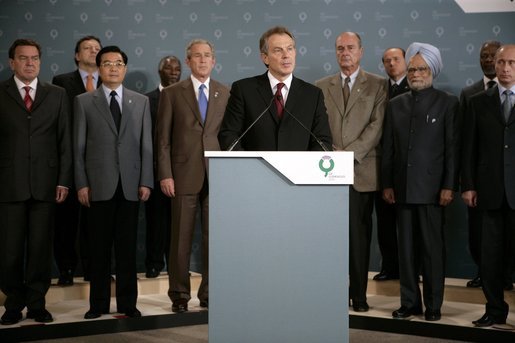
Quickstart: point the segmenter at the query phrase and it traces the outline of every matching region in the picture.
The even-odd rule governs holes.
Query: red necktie
[[[26,86],[24,87],[23,87],[26,93],[25,94],[24,101],[26,108],[30,113],[31,110],[31,106],[32,108],[33,101],[30,95],[31,86]]]
[[[274,98],[275,96],[275,104],[278,118],[281,119],[282,119],[283,114],[284,110],[284,103],[281,91],[285,84],[283,83],[279,83],[277,84],[277,88]]]
[[[93,76],[92,74],[88,74],[87,76],[86,89],[87,92],[91,92],[95,90],[93,82]]]

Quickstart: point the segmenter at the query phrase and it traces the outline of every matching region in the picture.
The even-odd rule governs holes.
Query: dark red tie
[[[23,87],[26,93],[25,92],[24,102],[27,110],[30,111],[31,111],[31,106],[32,108],[33,101],[30,95],[31,86],[26,86],[24,87]]]
[[[284,104],[283,97],[281,91],[285,84],[283,83],[279,83],[277,84],[277,88],[274,98],[275,96],[275,102],[277,113],[278,118],[281,119],[282,119],[283,114],[284,110]]]

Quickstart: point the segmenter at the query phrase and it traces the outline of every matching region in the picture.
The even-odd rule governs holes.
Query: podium
[[[211,343],[338,342],[348,342],[348,185],[353,183],[353,152],[205,152],[209,162],[210,213],[209,254],[209,339]]]

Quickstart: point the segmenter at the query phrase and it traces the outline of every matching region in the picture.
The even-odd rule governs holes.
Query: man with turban
[[[411,43],[406,52],[408,83],[412,91],[393,98],[387,106],[383,136],[383,153],[381,167],[381,178],[383,189],[383,198],[387,203],[395,204],[398,221],[398,237],[401,296],[401,307],[392,313],[393,318],[406,319],[414,315],[422,314],[422,298],[418,283],[419,269],[422,265],[423,285],[423,300],[425,307],[425,320],[434,321],[441,319],[441,306],[443,302],[445,257],[444,236],[443,232],[445,207],[451,203],[458,182],[458,163],[459,133],[458,113],[459,105],[457,97],[433,88],[433,80],[442,70],[442,62],[439,50],[432,45],[421,43]]]

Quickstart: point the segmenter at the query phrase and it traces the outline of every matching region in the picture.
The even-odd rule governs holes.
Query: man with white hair
[[[398,240],[400,269],[401,307],[392,313],[393,318],[404,319],[422,313],[422,297],[425,305],[425,320],[434,321],[441,319],[440,309],[443,302],[445,257],[444,237],[443,232],[445,207],[452,202],[458,179],[458,150],[459,146],[458,103],[457,97],[432,87],[433,81],[442,69],[442,62],[439,50],[432,45],[421,43],[412,43],[406,51],[406,60],[408,64],[408,81],[411,91],[398,96],[390,101],[387,107],[383,135],[383,153],[381,167],[381,174],[383,189],[383,197],[387,203],[396,205],[398,224]],[[418,285],[419,267],[422,266],[423,284],[423,298]]]

